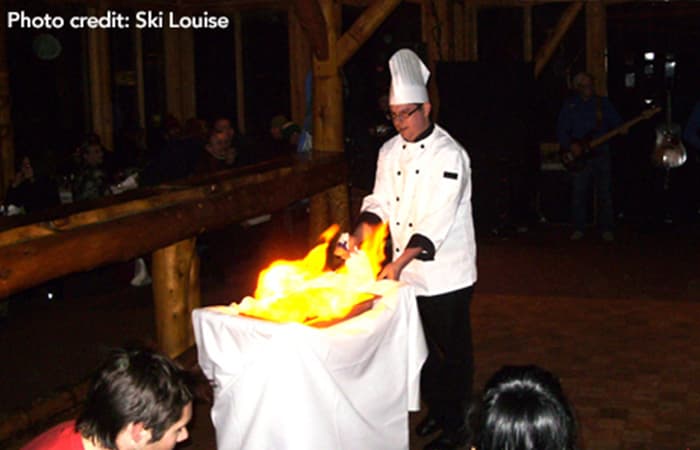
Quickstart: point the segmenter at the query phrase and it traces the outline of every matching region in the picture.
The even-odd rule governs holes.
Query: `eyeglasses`
[[[386,116],[387,119],[393,121],[397,121],[402,122],[409,118],[412,115],[417,111],[422,108],[422,105],[417,105],[416,108],[411,111],[408,112],[404,111],[397,114],[392,112],[393,113],[387,113]]]

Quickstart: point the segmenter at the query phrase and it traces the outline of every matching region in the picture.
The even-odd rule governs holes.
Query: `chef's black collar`
[[[416,137],[415,141],[410,141],[413,143],[417,143],[431,135],[433,131],[435,126],[434,123],[431,122],[430,126],[422,133]]]

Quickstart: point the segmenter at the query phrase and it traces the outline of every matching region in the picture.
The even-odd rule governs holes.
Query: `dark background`
[[[520,8],[489,8],[479,11],[479,63],[440,63],[436,72],[443,109],[438,120],[462,142],[469,152],[474,164],[474,200],[480,227],[491,229],[544,218],[553,221],[566,221],[567,179],[564,173],[538,173],[538,142],[555,139],[556,115],[568,92],[568,80],[585,67],[585,22],[582,12],[538,80],[532,80],[531,67],[522,61],[522,12]],[[693,105],[700,97],[700,64],[696,58],[700,7],[693,2],[645,3],[608,6],[608,81],[610,98],[626,120],[648,106],[645,100],[666,106],[666,91],[672,93],[672,120],[683,126]],[[32,49],[36,38],[48,30],[7,30],[13,121],[17,154],[31,154],[51,172],[75,147],[91,125],[87,78],[85,32],[66,28],[48,31],[61,43],[62,51],[54,60],[41,60]],[[371,189],[375,155],[382,140],[368,138],[366,131],[377,114],[376,98],[388,91],[389,77],[386,62],[395,49],[409,46],[424,56],[426,43],[421,42],[419,5],[401,4],[343,69],[348,152],[357,186]],[[655,126],[665,119],[660,115],[635,127],[626,138],[612,141],[615,152],[615,205],[621,217],[645,220],[658,209],[671,207],[682,220],[692,220],[697,204],[698,157],[696,149],[689,149],[689,163],[672,173],[671,191],[661,193],[664,175],[649,165]],[[287,17],[284,12],[243,12],[243,30],[246,124],[249,137],[261,140],[267,133],[271,116],[290,113]],[[232,30],[199,30],[195,34],[196,115],[207,121],[221,115],[236,118],[234,39]],[[159,30],[142,30],[145,90],[146,134],[153,134],[165,115],[163,42]],[[115,128],[115,152],[123,151],[124,136],[138,128],[135,85],[121,82],[115,75],[112,88]],[[110,30],[112,74],[134,71],[133,36],[130,30]],[[533,23],[535,52],[547,37],[566,5],[553,4],[536,6]],[[29,14],[84,15],[83,7],[38,1],[30,5],[11,1],[7,8],[22,8]],[[343,28],[349,27],[362,9],[344,6]],[[674,77],[665,77],[664,64],[672,59],[677,65]],[[644,52],[655,52],[654,62],[644,61]],[[624,83],[634,73],[634,85]]]

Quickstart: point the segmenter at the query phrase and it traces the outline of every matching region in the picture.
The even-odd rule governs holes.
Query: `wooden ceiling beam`
[[[142,10],[147,9],[169,11],[177,11],[183,14],[192,14],[204,12],[222,14],[226,14],[248,10],[264,10],[283,11],[288,9],[291,4],[291,0],[205,0],[201,1],[187,0],[176,2],[172,0],[46,0],[47,4],[56,6],[81,4],[90,7],[105,6],[112,9],[127,9]],[[20,7],[25,3],[18,0],[8,0],[8,4]]]
[[[361,8],[365,8],[372,4],[372,0],[340,0],[344,6],[351,6]],[[402,0],[406,3],[411,3],[419,5],[422,4],[422,0]]]
[[[639,21],[647,21],[646,24],[653,25],[658,24],[660,20],[677,19],[688,20],[697,19],[700,15],[700,4],[689,5],[685,4],[680,7],[672,3],[666,8],[666,4],[654,6],[652,5],[646,5],[647,7],[632,10],[628,8],[622,10],[618,8],[614,8],[609,11],[608,16],[608,21],[623,22],[631,22],[636,23]]]
[[[464,0],[465,4],[478,6],[481,8],[515,7],[533,6],[549,4],[564,3],[574,3],[580,0]],[[603,0],[603,3],[608,4],[631,3],[638,2],[641,0]]]
[[[136,9],[173,10],[177,9],[177,4],[171,0],[106,0],[46,0],[45,2],[50,5],[71,5],[80,4],[89,7],[97,8],[99,7],[127,9],[131,8]],[[10,0],[7,2],[10,4],[25,5],[26,1]]]
[[[535,58],[535,79],[539,76],[561,41],[573,23],[583,6],[583,2],[579,1],[569,5],[560,18],[550,38],[539,49]]]
[[[282,11],[287,10],[292,6],[292,2],[288,0],[221,0],[217,1],[213,0],[205,1],[200,1],[188,0],[182,2],[179,7],[180,11],[185,14],[189,14],[206,11],[212,13],[226,14],[244,11],[263,10]],[[130,1],[128,0],[118,0],[121,1]]]
[[[286,9],[291,5],[291,0],[183,0],[179,1],[167,0],[109,0],[105,3],[111,8],[171,10],[178,10],[187,13],[207,11],[212,12],[232,12],[244,10],[259,10],[263,9],[282,10]],[[579,0],[464,0],[464,4],[487,8],[535,6],[539,5],[561,3],[571,3]],[[45,0],[49,4],[63,5],[79,3],[88,6],[97,6],[101,0]],[[371,4],[373,0],[339,0],[344,5],[365,8]],[[607,5],[612,5],[628,3],[640,3],[640,0],[602,0]],[[23,6],[25,2],[18,0],[8,0],[8,5]],[[402,0],[410,3],[421,4],[423,0]]]
[[[374,32],[396,8],[401,2],[401,0],[374,0],[366,10],[357,18],[353,24],[339,39],[337,45],[337,63],[339,67],[344,65],[367,40],[371,37]]]

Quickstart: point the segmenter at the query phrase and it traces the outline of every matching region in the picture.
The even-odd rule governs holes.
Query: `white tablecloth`
[[[363,314],[325,329],[313,328],[298,324],[281,324],[237,316],[231,307],[211,307],[194,310],[193,317],[199,363],[206,376],[215,382],[215,399],[211,414],[216,431],[218,450],[277,450],[287,449],[310,450],[362,450],[407,449],[409,444],[408,411],[419,410],[419,390],[420,370],[427,356],[427,349],[412,287],[391,281],[375,283],[374,293],[382,295],[373,308]]]

